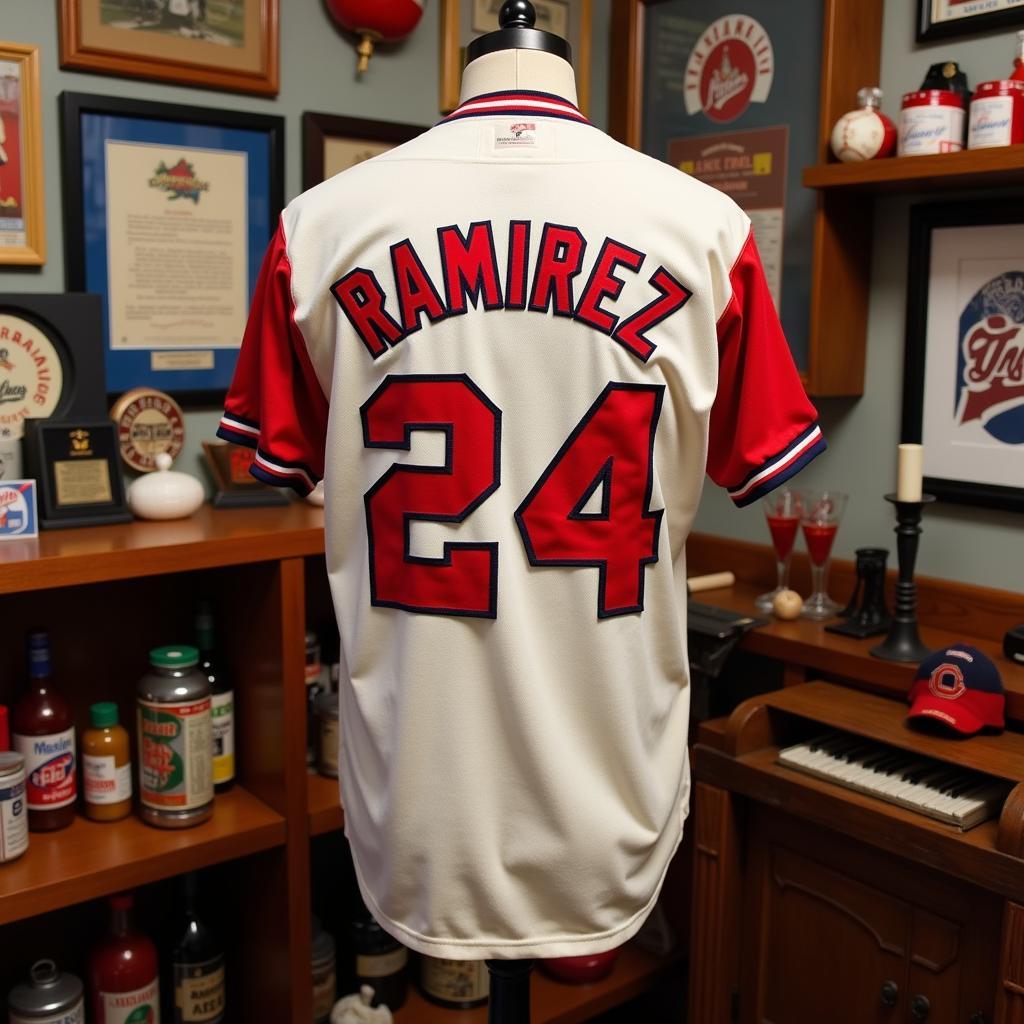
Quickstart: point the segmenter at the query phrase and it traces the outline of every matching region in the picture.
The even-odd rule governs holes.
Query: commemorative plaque
[[[167,395],[152,388],[140,387],[126,392],[111,409],[110,416],[117,428],[121,457],[129,467],[141,472],[151,472],[157,468],[156,457],[164,452],[174,460],[180,455],[184,444],[185,428],[184,416],[178,403]]]
[[[46,529],[128,522],[132,517],[127,506],[116,429],[109,421],[56,420],[30,420],[25,434],[29,467],[39,485],[40,525]]]
[[[217,489],[211,504],[218,508],[227,508],[287,505],[290,499],[278,489],[268,486],[252,476],[249,471],[255,457],[255,452],[249,448],[224,442],[204,442],[203,447],[208,469]]]

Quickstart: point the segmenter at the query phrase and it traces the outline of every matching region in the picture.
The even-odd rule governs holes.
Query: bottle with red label
[[[75,815],[77,764],[74,722],[70,706],[56,690],[52,678],[49,638],[45,630],[33,630],[28,635],[29,691],[14,708],[11,723],[13,748],[25,757],[26,791],[30,831],[52,831],[72,825]]]
[[[160,1022],[158,966],[156,947],[148,937],[134,929],[131,918],[133,895],[125,893],[110,897],[111,919],[110,933],[94,949],[90,958],[89,977],[92,1008],[90,1024],[156,1024]]]

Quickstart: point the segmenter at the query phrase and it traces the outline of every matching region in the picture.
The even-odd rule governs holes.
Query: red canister
[[[968,149],[974,149],[997,147],[1024,142],[1024,80],[1005,79],[986,82],[979,84],[971,102],[968,135]]]
[[[955,152],[963,149],[965,114],[963,95],[948,90],[931,89],[907,93],[903,97],[900,117],[897,156],[908,156]]]

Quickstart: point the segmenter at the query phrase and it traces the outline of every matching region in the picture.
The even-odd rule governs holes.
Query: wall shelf
[[[342,829],[344,825],[344,815],[340,804],[338,780],[315,773],[308,773],[307,784],[310,834],[314,836],[328,832]]]
[[[285,819],[238,785],[230,792],[216,797],[214,818],[204,824],[183,830],[160,829],[145,824],[134,814],[116,823],[95,823],[79,815],[69,828],[52,833],[32,833],[28,853],[0,869],[0,925],[99,897],[285,844]]]
[[[887,193],[901,193],[1024,185],[1024,144],[995,148],[927,156],[894,158],[854,163],[828,163],[806,168],[803,173],[804,187],[830,192]]]

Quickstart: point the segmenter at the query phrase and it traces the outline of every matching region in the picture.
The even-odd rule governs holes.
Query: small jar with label
[[[335,944],[331,937],[322,927],[317,919],[313,916],[312,923],[311,964],[312,980],[313,1024],[327,1024],[336,998],[337,989]]]
[[[968,132],[968,148],[972,150],[1005,146],[1024,142],[1024,80],[1005,79],[980,83],[971,101]]]
[[[392,1012],[397,1010],[406,1002],[408,983],[408,950],[380,926],[365,909],[361,908],[361,914],[352,921],[350,933],[352,947],[355,954],[355,983],[357,988],[367,984],[374,989],[373,1006],[386,1005]]]
[[[156,648],[150,652],[150,671],[142,677],[137,687],[140,815],[149,824],[169,828],[189,827],[209,820],[214,806],[212,713],[209,679],[198,669],[199,653],[195,647],[182,645]]]
[[[339,694],[325,692],[317,695],[314,703],[316,716],[316,766],[319,773],[332,778],[339,778]]]
[[[424,995],[434,1003],[452,1009],[467,1009],[483,1005],[489,998],[489,974],[486,961],[478,960],[466,961],[445,959],[423,956],[421,962],[420,984]]]
[[[82,980],[72,974],[58,971],[54,960],[44,959],[33,964],[30,970],[30,981],[26,984],[21,984],[12,989],[8,996],[9,1024],[85,1024],[83,988]]]
[[[898,132],[897,153],[899,157],[958,152],[964,148],[965,112],[963,94],[945,89],[924,89],[903,95]]]
[[[95,821],[117,821],[129,815],[132,807],[132,775],[130,755],[130,740],[127,732],[118,722],[118,708],[114,702],[100,702],[90,706],[90,728],[82,736],[83,785],[86,816]]]
[[[0,863],[14,860],[28,849],[29,837],[26,796],[25,758],[15,751],[0,752]]]

